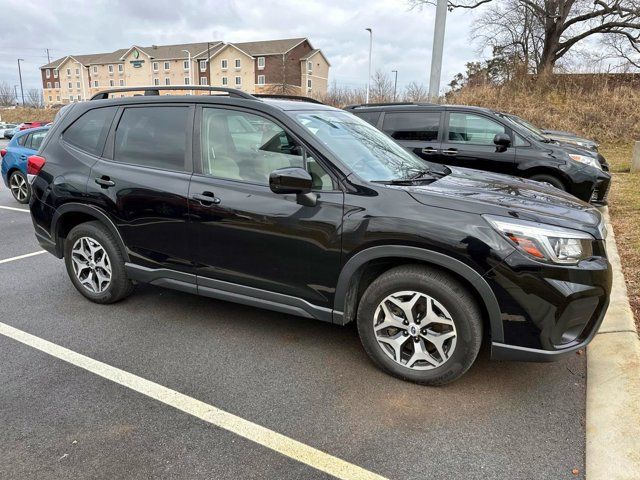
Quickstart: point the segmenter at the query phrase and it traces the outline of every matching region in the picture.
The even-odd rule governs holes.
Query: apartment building
[[[227,43],[220,41],[144,47],[135,45],[108,53],[81,55],[68,55],[41,67],[42,81],[45,105],[49,106],[86,100],[96,93],[109,88],[171,85],[186,87],[179,92],[201,94],[196,91],[190,91],[188,87],[192,85],[210,85],[236,88],[251,93],[281,93],[294,95],[321,96],[327,92],[330,64],[320,49],[315,49],[307,38],[288,39],[235,43]]]

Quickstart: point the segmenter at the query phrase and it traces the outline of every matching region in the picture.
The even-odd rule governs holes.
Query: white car
[[[10,138],[5,134],[11,132],[15,129],[17,125],[13,124],[3,124],[5,125],[0,125],[0,138]]]

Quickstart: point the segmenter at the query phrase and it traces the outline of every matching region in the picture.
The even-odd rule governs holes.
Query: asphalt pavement
[[[353,326],[343,327],[144,285],[125,301],[109,306],[94,305],[77,293],[67,277],[63,262],[46,253],[5,262],[1,261],[41,250],[34,237],[29,213],[0,208],[0,322],[182,393],[390,479],[571,479],[584,477],[585,427],[585,357],[580,355],[552,364],[490,362],[486,347],[470,371],[453,384],[436,389],[400,381],[377,370],[366,357]],[[0,478],[119,478],[314,479],[331,478],[326,474],[90,372],[0,334]],[[14,202],[4,184],[0,188],[0,206],[26,208]]]

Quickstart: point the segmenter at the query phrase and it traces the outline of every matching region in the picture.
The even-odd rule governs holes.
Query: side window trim
[[[462,110],[447,110],[446,115],[444,120],[442,142],[445,143],[454,143],[458,145],[481,146],[487,146],[490,144],[465,142],[457,142],[448,139],[449,134],[450,116],[453,113],[458,113],[472,115],[486,119],[503,127],[506,133],[511,139],[513,146],[514,139],[513,132],[511,128],[494,118],[482,113],[474,112],[470,112]]]
[[[241,112],[262,117],[272,122],[284,131],[303,147],[303,159],[305,166],[309,155],[318,162],[326,174],[330,176],[334,187],[332,190],[323,190],[320,192],[341,192],[341,183],[332,170],[326,166],[327,161],[321,154],[311,147],[290,129],[283,125],[281,121],[264,112],[234,105],[208,104],[196,106],[194,125],[193,148],[193,174],[211,179],[265,187],[264,183],[257,182],[241,179],[232,179],[217,177],[204,173],[203,163],[204,159],[202,153],[201,145],[202,141],[202,126],[203,112],[205,108],[221,109]]]

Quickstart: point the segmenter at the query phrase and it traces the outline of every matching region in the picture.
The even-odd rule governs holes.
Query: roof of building
[[[287,52],[307,39],[302,37],[300,38],[284,39],[263,41],[249,42],[233,43],[233,45],[253,56],[257,56],[275,54],[283,54]]]
[[[331,64],[330,63],[324,54],[320,49],[312,49],[308,54],[300,58],[301,61],[305,61],[309,59],[315,55],[319,53],[324,59],[327,63],[329,65]]]

